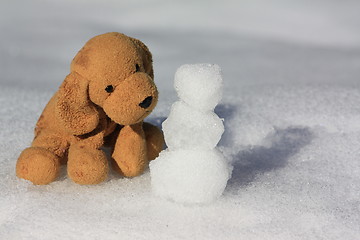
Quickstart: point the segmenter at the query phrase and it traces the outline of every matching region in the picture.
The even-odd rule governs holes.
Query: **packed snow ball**
[[[172,106],[170,115],[162,125],[167,146],[171,149],[184,149],[205,148],[212,149],[218,144],[224,131],[224,126],[222,121],[215,113],[210,111],[205,113],[198,111],[182,101],[178,101]]]
[[[183,65],[176,71],[175,76],[175,81],[174,85],[180,99],[181,99],[188,104],[202,111],[213,110],[222,98],[222,93],[223,83],[221,73],[221,69],[218,65],[214,64],[209,64],[189,64]]]
[[[152,187],[155,194],[161,197],[177,202],[191,204],[210,203],[221,196],[231,175],[231,168],[219,151],[214,149],[215,150],[193,150],[163,151],[156,160],[151,162],[151,175]]]

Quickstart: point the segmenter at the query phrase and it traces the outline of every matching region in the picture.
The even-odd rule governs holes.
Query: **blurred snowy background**
[[[28,1],[0,0],[0,7],[0,219],[0,239],[350,239],[360,239],[360,1],[305,0],[169,1],[88,1]],[[89,38],[110,31],[118,31],[140,39],[148,45],[154,56],[155,77],[160,93],[158,108],[147,120],[159,125],[167,117],[172,103],[177,99],[173,86],[173,78],[176,70],[181,64],[207,62],[220,64],[225,84],[223,101],[215,110],[224,119],[226,130],[219,146],[234,164],[234,171],[222,198],[210,205],[188,207],[163,200],[151,195],[149,172],[135,179],[122,179],[113,174],[107,182],[96,186],[79,186],[67,179],[64,172],[59,180],[47,186],[35,186],[16,178],[14,168],[18,154],[32,141],[34,125],[44,106],[68,73],[70,60]]]

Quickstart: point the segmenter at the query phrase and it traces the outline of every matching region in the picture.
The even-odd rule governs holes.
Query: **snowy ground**
[[[295,0],[185,1],[108,1],[9,1],[0,2],[0,147],[0,239],[350,239],[360,239],[360,14],[360,3],[356,1]],[[175,70],[183,63],[213,62],[222,66],[225,84],[224,99],[215,111],[225,119],[226,130],[220,143],[222,150],[233,161],[234,170],[223,197],[212,204],[203,206],[183,206],[154,197],[151,192],[149,172],[135,179],[121,179],[113,173],[108,181],[97,186],[79,186],[68,180],[64,172],[59,180],[47,186],[35,186],[16,178],[14,168],[18,155],[31,141],[35,123],[45,104],[69,71],[69,61],[89,37],[109,31],[119,31],[143,40],[154,54],[156,80],[161,95],[157,109],[148,120],[159,125],[168,115],[170,106],[177,99],[172,86]]]

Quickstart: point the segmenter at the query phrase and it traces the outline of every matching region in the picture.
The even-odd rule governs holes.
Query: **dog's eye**
[[[135,68],[136,66],[136,72],[140,72],[141,69],[140,68],[139,64],[136,64]]]
[[[110,93],[114,91],[114,87],[112,85],[108,85],[105,89],[106,92]]]

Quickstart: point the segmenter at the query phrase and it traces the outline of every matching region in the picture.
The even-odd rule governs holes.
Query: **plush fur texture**
[[[35,128],[35,137],[31,146],[22,152],[17,162],[16,173],[18,177],[29,180],[35,184],[47,184],[55,180],[59,174],[60,164],[67,163],[68,176],[75,182],[81,184],[96,184],[106,180],[109,168],[107,158],[101,147],[106,146],[111,147],[112,159],[112,165],[118,172],[127,177],[133,177],[141,174],[148,165],[149,161],[157,157],[164,144],[163,134],[158,128],[148,123],[143,123],[144,118],[149,115],[156,105],[158,98],[158,93],[153,78],[152,56],[147,47],[140,41],[119,33],[108,33],[91,38],[72,60],[70,73],[65,79],[59,89],[50,100],[40,117]]]

